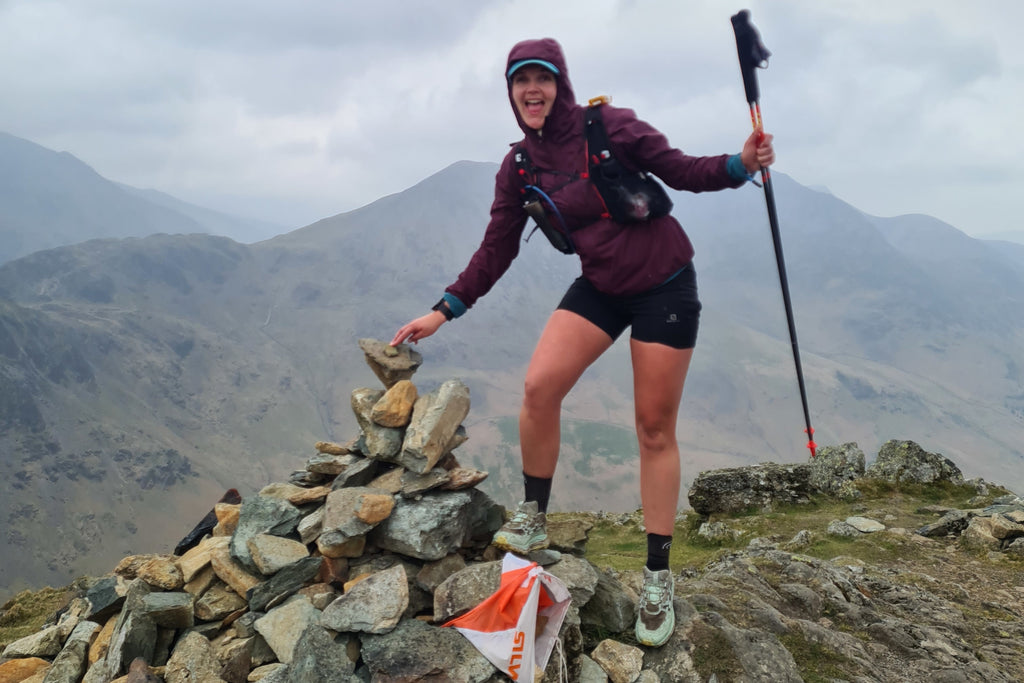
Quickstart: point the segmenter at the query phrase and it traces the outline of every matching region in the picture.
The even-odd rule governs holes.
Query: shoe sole
[[[643,638],[635,629],[634,632],[638,642],[642,645],[650,647],[660,647],[667,643],[674,633],[676,624],[673,618],[672,626],[665,638],[662,641],[658,642],[652,638],[648,639]]]
[[[660,642],[657,642],[653,640],[645,640],[639,637],[637,639],[638,643],[644,646],[651,647],[660,647],[667,643],[671,636],[671,633],[668,638]]]

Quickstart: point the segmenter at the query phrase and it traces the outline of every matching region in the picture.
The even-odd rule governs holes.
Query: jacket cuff
[[[457,318],[461,316],[468,310],[465,304],[455,296],[447,292],[444,292],[443,299],[452,313],[454,318]]]
[[[747,171],[742,161],[740,154],[734,154],[727,159],[726,166],[727,172],[732,179],[736,181],[744,181],[749,180],[753,177]]]

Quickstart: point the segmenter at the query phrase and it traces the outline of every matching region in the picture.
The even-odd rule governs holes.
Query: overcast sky
[[[734,6],[719,0],[358,0],[160,0],[0,0],[0,130],[78,157],[107,178],[142,188],[154,188],[211,208],[272,220],[293,229],[402,190],[458,160],[498,161],[520,133],[509,107],[502,73],[508,50],[519,39],[550,36],[562,42],[578,99],[605,93],[664,131],[674,145],[694,155],[737,151],[750,128],[729,16],[746,6],[773,57],[760,79],[765,126],[776,135],[777,168],[808,186],[825,187],[863,211],[877,215],[928,213],[974,235],[1022,229],[1024,54],[1018,39],[1024,23],[1024,3],[1019,0],[750,0]]]

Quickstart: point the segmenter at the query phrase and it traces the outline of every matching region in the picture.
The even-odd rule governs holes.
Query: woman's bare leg
[[[634,378],[635,421],[640,455],[640,474],[641,500],[647,532],[671,536],[673,532],[680,488],[680,460],[676,434],[677,417],[685,380],[694,349],[677,349],[664,345],[631,339],[630,344]]]
[[[552,313],[538,342],[527,370],[519,426],[523,471],[532,477],[552,478],[556,469],[560,440],[560,417],[562,401],[588,366],[610,347],[613,341],[604,331],[578,314],[560,309]]]

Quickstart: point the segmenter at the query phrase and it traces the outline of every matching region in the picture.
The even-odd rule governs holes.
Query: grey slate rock
[[[810,482],[811,466],[806,464],[796,464],[782,465],[769,462],[758,465],[701,472],[692,484],[688,494],[691,507],[702,516],[720,512],[740,512],[753,508],[761,510],[771,509],[774,505],[796,503],[807,500],[812,490]]]
[[[586,655],[580,655],[577,659],[577,666],[579,671],[578,676],[579,683],[608,683],[609,679],[603,668],[595,661]]]
[[[965,530],[976,512],[969,510],[950,510],[943,515],[938,521],[924,526],[916,530],[917,534],[927,537],[941,537],[951,534],[958,534]]]
[[[250,611],[243,615],[233,623],[238,638],[247,638],[257,634],[254,625],[256,620],[263,616],[261,611],[250,609]]]
[[[940,481],[947,481],[958,484],[963,482],[962,472],[952,461],[939,454],[927,452],[915,442],[906,440],[891,440],[882,445],[876,460],[865,472],[864,476],[899,483],[920,483],[925,484]]]
[[[0,660],[5,660],[9,658],[21,658],[32,657],[47,658],[55,656],[60,652],[62,647],[60,629],[56,624],[44,628],[39,631],[9,643],[0,654]]]
[[[351,406],[362,433],[358,443],[358,449],[368,458],[396,463],[400,462],[399,456],[405,431],[399,428],[386,427],[378,425],[372,420],[372,409],[383,395],[384,391],[367,388],[360,388],[353,391],[351,395]]]
[[[296,597],[269,611],[254,623],[256,629],[273,651],[279,661],[287,664],[291,662],[294,651],[300,637],[309,625],[315,625],[319,623],[321,612],[314,607],[308,599],[302,596]]]
[[[288,478],[288,483],[308,488],[312,488],[323,484],[331,480],[331,476],[306,470],[298,470],[292,472]]]
[[[862,533],[853,526],[845,521],[838,520],[834,520],[829,523],[826,532],[828,535],[841,537],[854,538],[860,536]]]
[[[500,584],[502,561],[495,561],[470,565],[446,578],[436,589],[434,595],[434,620],[441,623],[470,610],[493,593]]]
[[[423,359],[421,354],[406,344],[402,344],[392,347],[386,342],[368,338],[358,339],[359,347],[364,353],[367,364],[387,389],[403,379],[411,379],[415,372],[422,364]]]
[[[217,579],[194,603],[193,611],[195,617],[203,621],[218,621],[240,609],[246,607],[246,600],[223,582]]]
[[[432,595],[439,585],[449,577],[467,567],[464,557],[457,553],[452,553],[439,560],[426,563],[415,576],[415,584]]]
[[[146,597],[152,592],[152,588],[141,579],[135,579],[129,586],[126,594],[124,607],[116,621],[106,657],[111,673],[118,674],[125,672],[130,664],[136,657],[141,657],[148,662],[153,661],[157,636],[157,627],[153,620],[141,611]]]
[[[743,629],[734,626],[715,612],[710,612],[701,617],[725,636],[746,675],[753,680],[763,680],[775,683],[804,683],[799,669],[791,654],[773,634],[755,629]]]
[[[838,491],[844,482],[849,482],[864,476],[865,470],[865,455],[856,443],[851,442],[836,446],[825,446],[818,449],[816,456],[809,459],[810,470],[809,483],[816,490],[827,493]]]
[[[302,511],[287,501],[267,496],[255,495],[243,499],[239,515],[238,525],[230,541],[230,554],[236,560],[249,572],[258,575],[258,569],[251,557],[248,545],[250,539],[261,534],[268,534],[286,536],[295,531],[299,522],[303,517]]]
[[[493,510],[498,507],[487,496],[477,489],[461,491],[428,493],[418,500],[400,499],[390,516],[374,528],[368,535],[368,540],[380,548],[423,560],[438,560],[468,543],[482,532],[484,536],[494,533],[488,529],[494,522]]]
[[[88,649],[92,636],[101,626],[93,621],[81,621],[71,633],[43,679],[43,683],[77,683],[85,672]]]
[[[142,601],[141,612],[149,617],[157,626],[170,629],[184,629],[193,626],[194,622],[192,596],[186,592],[154,592],[145,596]]]
[[[876,520],[860,516],[851,516],[846,519],[845,522],[862,533],[872,533],[884,530],[886,526]]]
[[[453,379],[445,382],[436,391],[418,398],[414,405],[411,421],[406,429],[398,462],[410,471],[422,474],[430,470],[447,453],[459,427],[470,411],[469,388],[461,380]]]
[[[348,657],[347,648],[349,638],[346,634],[334,637],[322,627],[314,624],[307,627],[296,644],[290,663],[262,680],[271,683],[278,681],[282,683],[360,683],[360,679],[354,675],[355,663]]]
[[[177,643],[166,667],[164,677],[166,683],[218,683],[223,680],[220,677],[221,665],[217,658],[213,648],[207,639],[195,632],[187,632]]]
[[[378,572],[358,582],[324,609],[320,622],[325,627],[338,632],[360,632],[376,634],[386,633],[395,628],[409,604],[408,578],[404,566],[397,564],[389,569]]]
[[[634,626],[636,615],[637,595],[623,584],[608,571],[596,569],[597,580],[592,597],[580,608],[580,617],[583,625],[601,628],[610,633],[620,633],[626,631]]]
[[[548,548],[544,548],[529,552],[524,558],[531,562],[535,562],[542,567],[548,567],[556,563],[561,561],[563,556],[561,552]]]
[[[568,554],[562,556],[561,560],[544,569],[560,580],[568,589],[572,597],[573,604],[579,608],[586,605],[593,596],[599,579],[597,570],[590,562],[581,558]]]
[[[358,487],[365,486],[377,476],[381,466],[378,460],[360,456],[352,456],[354,461],[347,465],[344,470],[337,475],[332,483],[332,491],[345,487]]]
[[[320,506],[303,518],[297,526],[297,531],[301,542],[307,545],[315,541],[322,531],[322,527],[325,511],[323,506]]]
[[[492,678],[498,671],[478,650],[470,646],[462,634],[452,628],[444,628],[430,625],[418,620],[404,620],[390,633],[382,635],[369,635],[362,637],[361,653],[374,681],[413,681],[448,680],[461,683],[482,683],[507,679],[503,678]],[[437,678],[438,674],[443,672],[448,678]]]
[[[582,556],[585,552],[590,530],[593,528],[593,523],[579,519],[570,519],[563,521],[556,521],[549,519],[546,524],[551,548],[563,552],[570,553]]]
[[[118,593],[118,576],[108,576],[100,579],[90,587],[86,594],[86,599],[90,602],[91,610],[86,614],[86,618],[99,623],[103,623],[111,616],[117,613],[122,607],[124,603],[124,595]]]
[[[404,472],[401,477],[401,496],[408,498],[414,498],[434,489],[439,488],[450,480],[450,476],[447,471],[440,468],[434,468],[422,474],[409,471]]]
[[[112,672],[118,674],[126,671],[131,661],[138,657],[150,662],[154,659],[158,630],[156,624],[147,616],[136,610],[124,610],[119,618],[107,652],[106,658]]]
[[[320,556],[301,559],[278,571],[273,577],[249,590],[246,595],[250,611],[262,612],[278,604],[312,581],[316,576],[323,561]]]
[[[338,455],[323,453],[318,453],[307,461],[306,469],[310,472],[332,476],[335,476],[346,470],[344,469],[357,460],[357,456],[350,454],[342,454]]]

